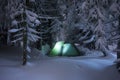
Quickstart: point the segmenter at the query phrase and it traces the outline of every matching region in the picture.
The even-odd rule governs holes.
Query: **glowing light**
[[[75,48],[75,46],[69,43],[64,44],[64,41],[60,41],[56,43],[54,47],[50,53],[50,56],[79,56],[80,55],[79,51]]]
[[[64,45],[64,41],[60,41],[56,43],[54,47],[50,53],[50,56],[57,56],[62,55],[62,46]]]

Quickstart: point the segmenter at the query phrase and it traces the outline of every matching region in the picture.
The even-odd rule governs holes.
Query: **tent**
[[[74,45],[69,43],[65,43],[64,41],[61,41],[57,42],[52,50],[51,49],[50,56],[79,56],[80,55],[79,51]]]
[[[51,49],[50,56],[60,56],[62,52],[62,48],[64,44],[64,41],[60,41],[58,42],[57,42],[52,50]]]
[[[73,44],[67,43],[63,45],[62,56],[79,56],[80,54],[78,50]]]

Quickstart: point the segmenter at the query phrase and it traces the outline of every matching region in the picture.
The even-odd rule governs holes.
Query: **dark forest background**
[[[42,51],[43,47],[48,48],[52,48],[54,44],[58,41],[63,41],[79,45],[79,48],[81,52],[86,53],[91,53],[89,52],[95,50],[103,52],[105,56],[107,55],[108,51],[115,51],[119,52],[120,42],[120,0],[0,0],[0,45],[1,47],[14,45],[15,46],[22,46],[24,55],[24,57],[26,52],[31,52],[31,49],[35,47],[36,48]]]

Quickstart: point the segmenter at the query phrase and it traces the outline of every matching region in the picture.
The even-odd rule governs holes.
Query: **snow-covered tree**
[[[30,52],[31,52],[31,50],[30,45],[39,40],[41,38],[36,34],[38,34],[40,33],[36,31],[36,27],[40,25],[40,20],[39,22],[38,16],[37,14],[33,12],[26,8],[28,7],[25,5],[29,3],[26,2],[22,2],[24,3],[19,3],[19,5],[15,12],[14,12],[10,15],[12,20],[12,26],[10,30],[9,31],[11,34],[12,32],[13,38],[12,42],[15,43],[20,43],[23,49],[23,65],[25,65],[27,61],[27,53]]]
[[[0,26],[2,26],[2,28],[0,27],[1,30],[5,26],[9,26],[10,30],[8,29],[11,34],[7,34],[13,36],[12,38],[12,42],[16,43],[17,42],[22,42],[23,38],[24,37],[25,44],[27,42],[28,45],[32,44],[32,43],[37,41],[39,37],[37,36],[38,32],[37,31],[41,32],[41,34],[39,34],[42,38],[38,41],[41,47],[49,41],[49,42],[53,43],[60,40],[66,41],[72,43],[76,43],[80,44],[80,46],[90,49],[102,51],[102,52],[106,53],[109,48],[113,44],[117,45],[119,41],[120,37],[119,27],[120,23],[119,21],[120,11],[120,0],[50,0],[24,0],[26,1],[20,0],[4,0],[0,6],[0,13],[2,10],[4,6],[5,10],[5,14],[7,15],[4,20],[5,21],[2,21],[3,17],[4,14],[0,14],[0,18],[1,18],[0,22]],[[41,20],[41,25],[37,27],[37,26],[40,22]],[[29,36],[33,35],[35,37],[34,38]],[[7,3],[7,8],[5,8],[6,4]],[[26,41],[24,35],[26,37],[27,41]],[[26,35],[26,33],[30,33]],[[12,22],[12,23],[9,22],[13,21]]]

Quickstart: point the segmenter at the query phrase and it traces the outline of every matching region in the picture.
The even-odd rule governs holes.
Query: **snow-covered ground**
[[[30,60],[25,67],[21,65],[21,60],[19,56],[14,56],[11,54],[4,54],[0,53],[0,80],[120,80],[120,75],[117,70],[115,66],[115,63],[112,62],[114,62],[116,58],[114,56],[102,57],[43,57],[36,60]]]

